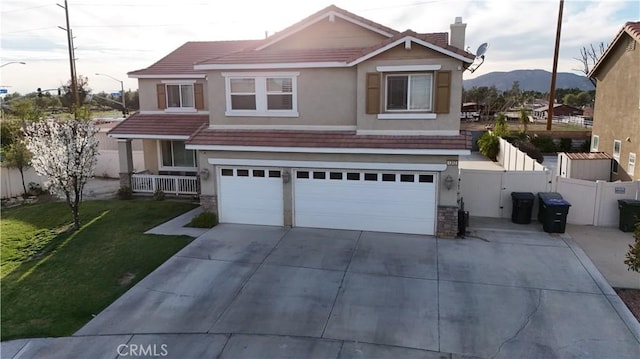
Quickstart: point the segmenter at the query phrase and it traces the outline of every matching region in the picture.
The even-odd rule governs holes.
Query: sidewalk
[[[634,240],[632,233],[625,233],[614,227],[604,227],[573,225],[567,224],[567,234],[581,247],[598,269],[605,277],[612,287],[640,289],[640,273],[629,271],[624,263],[625,256]]]

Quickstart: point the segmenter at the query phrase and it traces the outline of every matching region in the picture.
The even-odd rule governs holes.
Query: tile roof
[[[322,62],[348,62],[355,58],[360,57],[365,49],[361,48],[340,48],[338,49],[296,49],[272,51],[268,49],[257,51],[252,49],[234,53],[205,61],[200,63],[209,64],[235,64],[240,63],[245,64],[268,63],[275,63]]]
[[[593,160],[608,159],[612,159],[612,157],[608,154],[604,152],[588,152],[586,153],[565,153],[567,157],[568,158],[574,160]]]
[[[373,148],[396,149],[471,149],[471,133],[463,130],[459,136],[412,136],[378,135],[357,135],[355,131],[299,131],[277,130],[214,130],[203,127],[187,141],[187,145],[238,146],[292,147],[345,148]]]
[[[601,64],[607,61],[608,55],[611,51],[617,44],[624,34],[628,35],[634,40],[640,44],[640,22],[626,22],[620,30],[616,35],[603,54],[601,55],[596,64],[595,64],[587,75],[588,77],[593,78]]]
[[[187,42],[163,58],[147,68],[134,71],[128,73],[129,76],[147,75],[200,74],[204,74],[207,72],[198,71],[194,70],[194,64],[200,61],[221,56],[246,49],[250,48],[254,48],[264,40],[240,40],[238,41],[219,41],[197,42]]]
[[[367,50],[363,53],[369,53],[382,48],[394,42],[407,36],[413,37],[423,41],[428,42],[439,47],[450,51],[459,55],[463,56],[472,60],[475,59],[475,55],[463,50],[448,44],[448,33],[422,33],[424,34],[417,33],[411,30],[407,30],[397,34],[391,38],[382,42]]]
[[[109,135],[114,137],[125,136],[129,137],[137,135],[154,136],[190,136],[201,127],[209,122],[209,115],[177,114],[145,115],[136,113],[120,123],[109,131]]]
[[[271,43],[276,42],[300,30],[305,27],[307,23],[316,19],[320,16],[333,12],[340,14],[360,22],[366,25],[384,32],[394,35],[398,33],[398,31],[367,19],[340,8],[334,5],[331,5],[323,9],[280,31],[267,38],[266,43]]]

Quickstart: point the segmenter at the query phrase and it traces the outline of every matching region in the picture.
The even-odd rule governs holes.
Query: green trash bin
[[[619,229],[624,232],[633,232],[635,225],[640,219],[640,200],[622,199],[618,200],[619,216]]]
[[[564,233],[565,231],[568,212],[571,205],[570,203],[563,199],[553,198],[542,198],[542,207],[543,213],[541,217],[542,220],[543,230],[548,233]]]

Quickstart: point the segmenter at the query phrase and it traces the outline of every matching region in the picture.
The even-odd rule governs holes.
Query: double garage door
[[[372,171],[309,169],[297,169],[291,174],[292,192],[290,207],[293,213],[293,226],[422,234],[434,234],[436,214],[436,175],[432,173],[418,173],[394,171]],[[283,225],[285,201],[282,171],[278,169],[260,168],[243,168],[223,167],[218,170],[220,221],[224,223],[237,223],[271,225]]]

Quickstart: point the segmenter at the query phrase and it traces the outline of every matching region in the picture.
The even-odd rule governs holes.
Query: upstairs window
[[[157,84],[157,98],[158,108],[170,112],[194,112],[204,109],[204,85],[201,83],[197,83],[193,80],[163,80],[162,83]]]
[[[429,73],[427,74],[417,74],[387,75],[386,80],[386,111],[424,111],[428,112],[432,110],[432,89],[433,75]]]
[[[297,102],[296,80],[298,73],[225,73],[226,82],[227,104],[226,116],[248,116],[281,117],[298,117]]]
[[[170,108],[194,108],[194,92],[193,85],[168,84],[166,85],[167,107]]]

